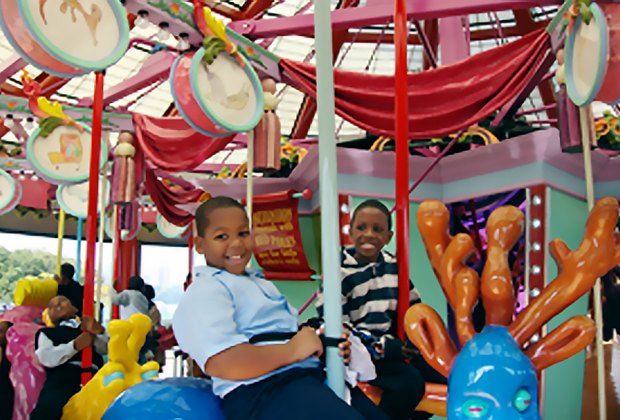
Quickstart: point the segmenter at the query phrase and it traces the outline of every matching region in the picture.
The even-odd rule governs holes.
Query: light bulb
[[[147,28],[149,24],[148,17],[149,14],[148,11],[142,10],[140,10],[137,17],[135,21],[135,25],[143,29]]]
[[[36,182],[37,181],[39,180],[39,177],[35,174],[34,173],[31,177],[31,180]]]
[[[189,42],[189,35],[186,33],[180,33],[179,35],[179,39],[178,43],[177,48],[179,51],[183,51],[187,50],[192,46]]]
[[[532,223],[533,228],[537,229],[541,227],[542,223],[543,222],[539,219],[534,219],[533,218]]]
[[[28,117],[26,120],[26,121],[23,126],[25,130],[29,132],[35,128],[34,120],[32,117]]]
[[[541,250],[542,248],[541,244],[538,242],[534,242],[532,245],[532,250],[537,252]]]
[[[15,125],[14,119],[13,118],[10,114],[5,117],[3,122],[5,127],[9,129],[12,129]]]
[[[19,177],[18,175],[18,179],[21,181],[24,181],[26,178],[24,174],[23,173],[20,173]]]
[[[170,33],[168,27],[169,29],[169,24],[165,22],[163,22],[159,24],[159,26],[160,30],[158,31],[157,36],[161,41],[165,41],[169,39],[171,34]]]
[[[349,212],[349,208],[347,204],[342,204],[340,208],[341,213],[345,214]]]

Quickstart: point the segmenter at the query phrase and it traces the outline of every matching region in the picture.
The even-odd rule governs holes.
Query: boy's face
[[[388,227],[388,220],[385,214],[376,208],[370,207],[365,207],[357,212],[351,226],[350,234],[356,250],[356,259],[364,261],[376,261],[383,247],[390,242],[393,233]]]
[[[205,256],[207,263],[211,266],[223,269],[230,273],[239,275],[244,273],[253,251],[253,240],[250,233],[249,222],[246,214],[242,209],[233,207],[215,209],[210,213],[207,228],[195,238],[195,245],[197,252]]]
[[[48,305],[48,309],[50,318],[54,324],[58,324],[59,321],[75,318],[77,314],[77,308],[71,304],[70,300],[64,296],[56,296],[49,301]]]

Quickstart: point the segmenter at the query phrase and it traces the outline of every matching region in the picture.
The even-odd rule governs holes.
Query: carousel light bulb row
[[[169,40],[171,36],[170,23],[164,21],[157,25],[159,29],[155,36],[162,42]],[[141,10],[137,12],[137,17],[135,21],[135,26],[144,29],[148,28],[151,24],[149,17],[149,12],[146,10]],[[178,41],[177,48],[180,51],[185,51],[190,49],[191,45],[189,41],[190,37],[188,33],[184,32],[180,32],[177,37]]]

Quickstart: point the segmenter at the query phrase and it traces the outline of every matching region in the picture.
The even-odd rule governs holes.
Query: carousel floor
[[[620,419],[620,340],[616,337],[617,341],[613,344],[604,345],[605,367],[606,373],[605,378],[606,382],[605,386],[607,410],[607,420],[616,420]],[[598,419],[597,381],[597,375],[596,356],[595,352],[588,352],[585,365],[585,372],[583,396],[582,416],[582,420],[594,420]]]

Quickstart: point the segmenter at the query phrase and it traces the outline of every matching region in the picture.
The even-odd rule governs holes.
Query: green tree
[[[24,277],[29,275],[38,276],[43,273],[54,273],[56,265],[56,256],[50,253],[39,250],[18,250],[11,252],[0,246],[0,302],[8,303],[13,301],[13,294],[17,281]],[[67,260],[71,263],[75,265],[75,261]]]

